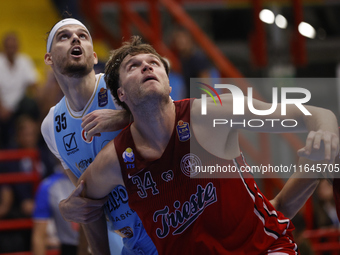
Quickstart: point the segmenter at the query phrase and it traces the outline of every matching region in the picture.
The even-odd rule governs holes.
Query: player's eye
[[[78,36],[80,37],[78,38],[85,39],[87,38],[86,34],[82,34]]]
[[[150,64],[154,66],[160,66],[160,62],[158,60],[154,59],[153,61],[152,59]]]
[[[59,39],[60,37],[60,40],[64,40],[68,38],[68,35],[67,34],[64,34],[60,35]]]
[[[136,68],[137,66],[137,64],[131,64],[128,69],[128,70],[132,70]]]

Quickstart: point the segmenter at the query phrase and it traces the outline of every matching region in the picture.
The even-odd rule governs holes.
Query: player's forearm
[[[78,180],[78,186],[82,180],[83,182],[84,180],[84,188],[82,194],[83,197],[92,199],[97,200],[97,199],[101,199],[107,196],[112,190],[115,187],[112,180],[106,172],[105,174],[105,168],[100,165],[96,164],[98,161],[95,160],[88,168],[80,177]]]
[[[285,186],[281,192],[271,201],[276,210],[280,211],[288,218],[292,219],[302,207],[314,191],[316,188],[319,181],[314,179],[290,179]],[[295,189],[299,187],[304,190]],[[285,191],[287,190],[291,189],[291,191]]]
[[[78,240],[79,240],[77,248],[77,255],[90,255],[89,251],[89,247],[85,234],[83,227],[82,225],[79,229],[79,236]]]
[[[114,127],[116,131],[117,130],[122,129],[128,125],[133,119],[133,118],[130,112],[129,112],[125,110],[121,110],[121,113],[120,111],[117,127]]]
[[[313,193],[317,186],[319,182],[319,178],[321,177],[318,173],[306,172],[296,172],[291,176],[282,189],[278,195],[271,201],[276,210],[280,211],[288,218],[292,219],[305,203],[308,199]],[[308,168],[313,166],[310,166],[315,163],[321,163],[308,160],[305,158],[300,158],[299,165],[301,165],[301,169],[304,169],[304,164],[309,164]]]
[[[101,110],[96,110],[88,114],[82,118],[82,123],[81,125],[87,133],[87,135],[91,137],[99,134],[103,132],[110,132],[119,130],[125,127],[131,122],[132,118],[131,114],[125,110],[119,110],[103,109]]]
[[[88,224],[83,224],[82,226],[84,230],[86,238],[89,244],[92,254],[99,255],[103,255],[110,254],[109,244],[108,239],[107,229],[105,215],[103,214],[101,218],[98,220]]]

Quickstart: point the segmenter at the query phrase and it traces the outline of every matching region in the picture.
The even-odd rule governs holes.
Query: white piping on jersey
[[[281,247],[277,248],[273,250],[269,250],[266,252],[275,252],[283,249],[284,248]]]
[[[289,236],[286,237],[289,239],[290,243],[294,243],[294,251],[297,253],[295,254],[299,254],[297,252],[298,248],[296,243],[292,240],[289,238]]]
[[[279,251],[283,249],[283,247],[278,248],[273,250],[267,250],[268,255],[288,255],[288,253],[278,252],[276,251]],[[296,255],[298,255],[297,251],[298,249],[297,245],[294,241],[294,243],[293,242],[287,235],[286,237],[289,241],[289,242],[294,244],[294,248],[292,249],[294,250]]]
[[[256,208],[254,208],[254,212],[261,221],[262,221],[263,225],[265,225],[265,220],[261,215]]]
[[[277,214],[275,210],[269,211],[269,210],[266,204],[263,202],[263,206],[264,208],[268,214],[268,215],[272,216],[276,216],[277,218]],[[262,196],[261,197],[262,199]]]
[[[268,232],[264,227],[264,231],[267,235],[273,237],[276,241],[279,237],[278,236],[270,232]]]
[[[250,190],[243,177],[236,159],[233,159],[234,165],[237,167],[239,175],[243,183],[243,184],[248,192],[254,203],[254,214],[260,219],[263,224],[263,229],[265,233],[269,236],[273,237],[275,240],[279,238],[279,236],[271,232],[268,231],[271,229],[266,230],[265,223],[265,219],[257,209],[255,203],[255,196],[251,190]],[[276,211],[269,211],[267,207],[263,201],[264,209],[267,213],[270,216],[274,216],[278,220]],[[289,219],[288,221],[287,219],[288,223],[285,229],[282,234],[284,235],[285,234],[287,229],[288,229],[289,223]],[[280,223],[286,223],[283,221],[278,221]],[[243,157],[243,163],[246,164],[246,163]],[[263,197],[262,196],[258,196],[261,197],[263,200]],[[255,188],[256,189],[257,189],[256,185]],[[259,192],[258,195],[260,195]]]
[[[238,172],[242,181],[246,188],[246,189],[251,197],[254,203],[255,203],[255,197],[253,193],[251,192],[250,191],[245,183],[243,178],[241,174],[241,172],[239,168],[239,166],[236,160],[237,159],[233,159],[234,164],[238,170]],[[244,160],[243,162],[245,163]]]
[[[283,232],[282,234],[285,235],[288,228],[289,228],[290,224],[290,220],[288,219],[280,220],[282,219],[277,219],[280,224],[287,224],[287,226]]]
[[[290,255],[288,253],[284,252],[276,252],[272,253],[268,253],[268,255]]]

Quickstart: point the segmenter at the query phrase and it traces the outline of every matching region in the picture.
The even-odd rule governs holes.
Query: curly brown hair
[[[140,36],[132,36],[130,41],[124,42],[122,46],[117,49],[112,51],[109,59],[105,66],[105,81],[112,94],[117,101],[117,103],[123,107],[124,109],[129,110],[126,104],[120,101],[117,91],[120,86],[119,68],[125,57],[128,55],[134,56],[140,54],[149,53],[154,55],[158,57],[163,64],[165,68],[167,75],[169,75],[169,65],[167,61],[161,56],[157,52],[150,44],[142,43],[142,40]]]

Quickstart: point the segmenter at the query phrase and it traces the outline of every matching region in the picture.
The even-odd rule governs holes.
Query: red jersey
[[[272,252],[284,252],[287,247],[291,252],[281,254],[296,254],[296,246],[291,239],[291,232],[294,228],[291,222],[273,207],[260,191],[251,175],[246,176],[238,170],[238,178],[190,178],[190,170],[195,162],[203,165],[208,165],[212,162],[227,166],[231,165],[239,169],[247,164],[242,155],[232,160],[225,160],[210,154],[199,145],[190,127],[190,100],[174,101],[176,109],[176,119],[174,129],[169,142],[162,156],[154,161],[147,161],[143,159],[136,149],[130,130],[130,126],[121,132],[114,140],[115,145],[120,164],[125,185],[128,191],[130,207],[138,213],[148,234],[155,244],[159,254],[264,254]],[[193,154],[190,150],[190,144],[201,151],[199,154]]]

